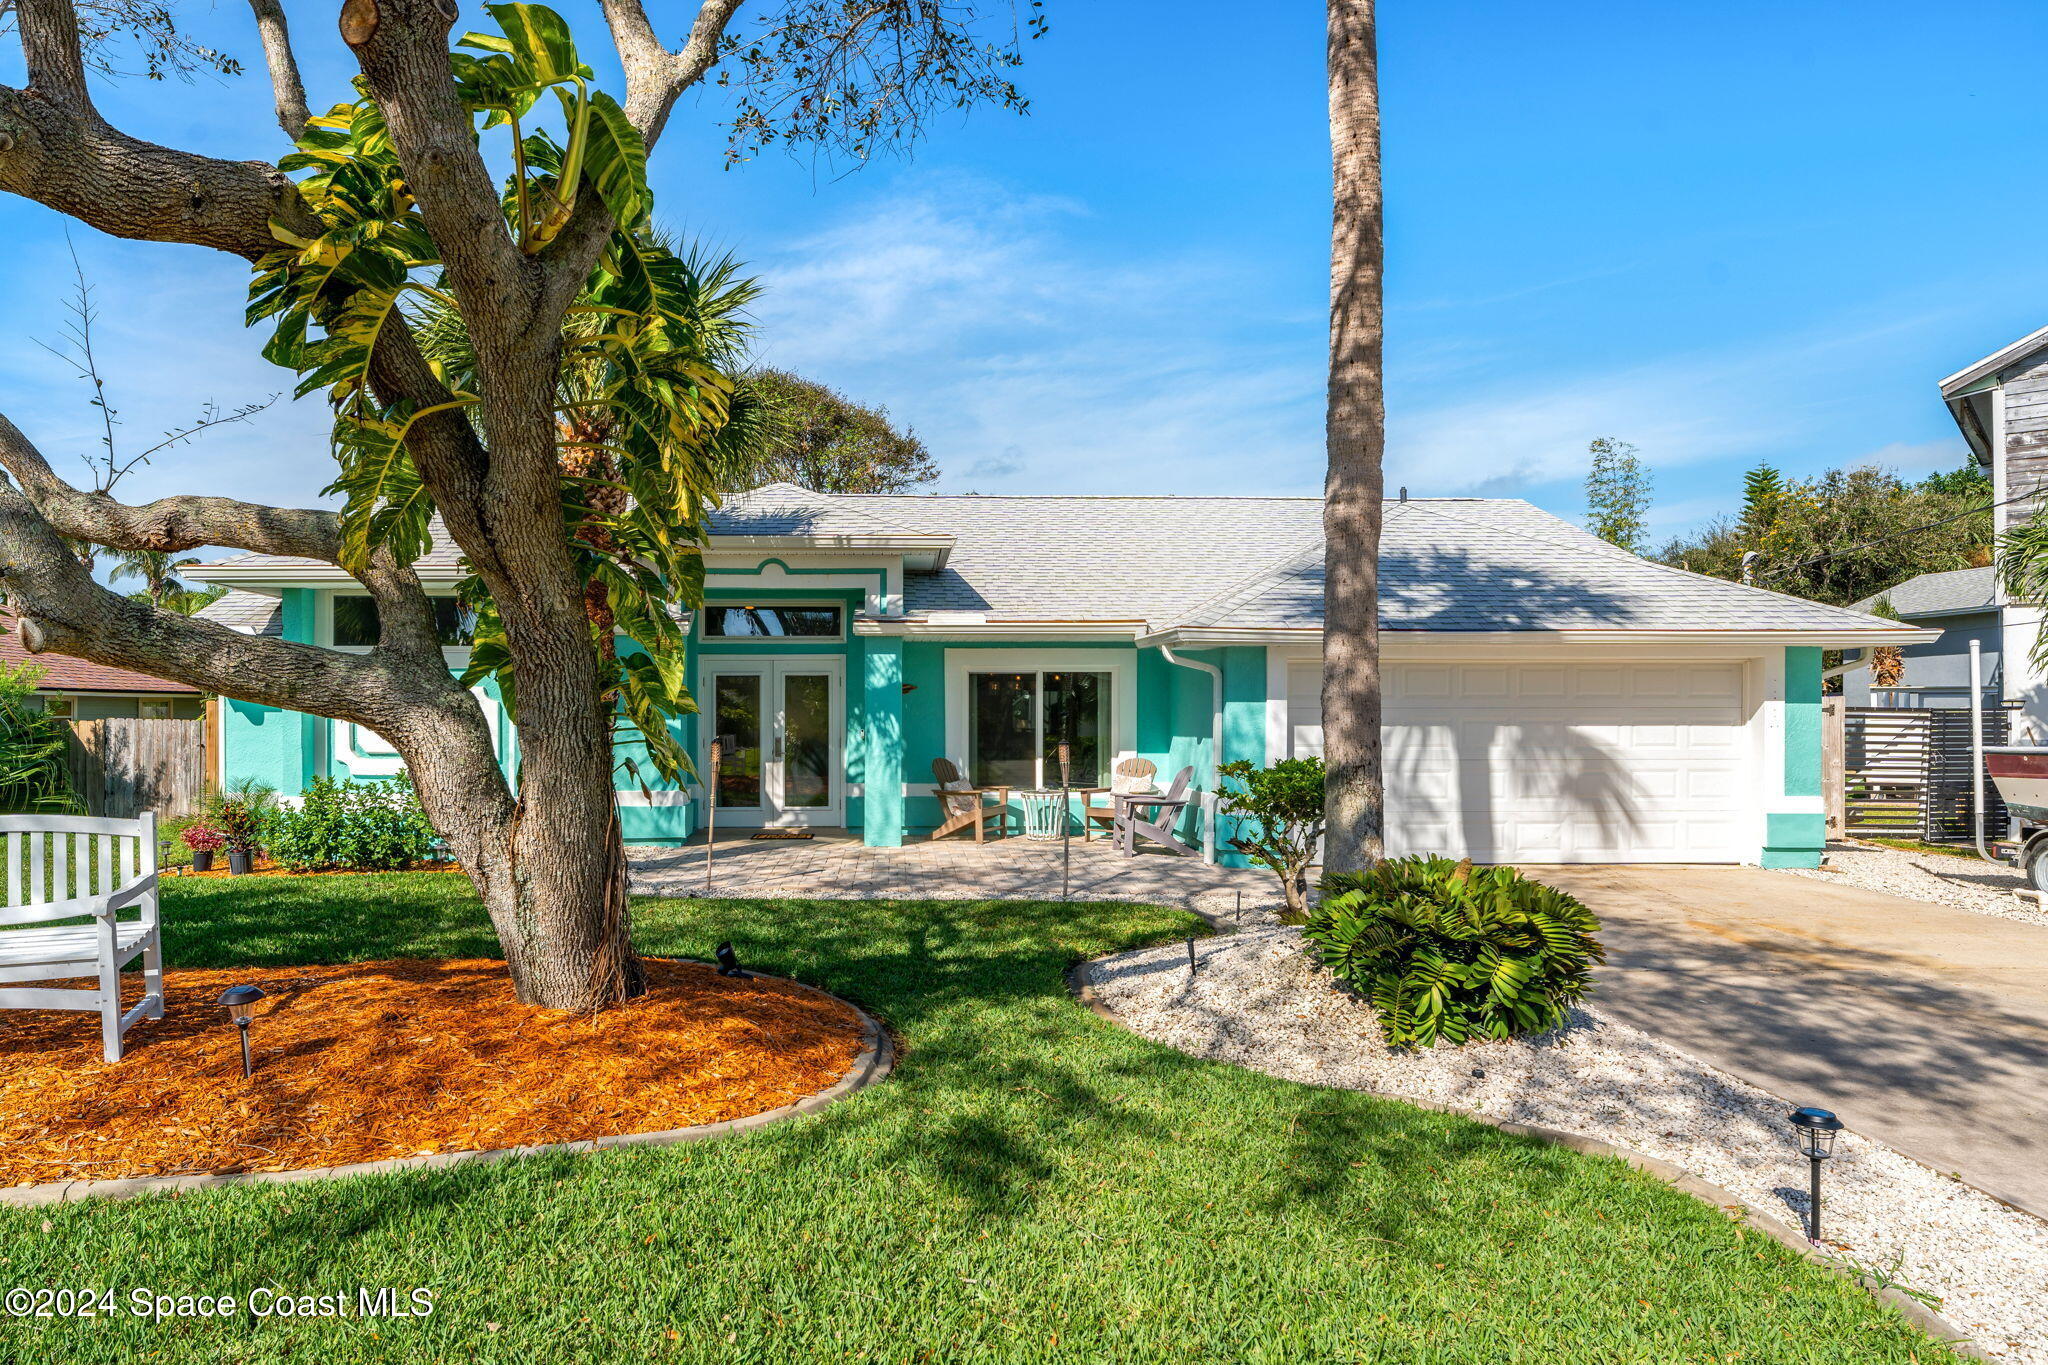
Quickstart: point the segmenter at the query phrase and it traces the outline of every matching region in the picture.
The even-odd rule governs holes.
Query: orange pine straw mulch
[[[252,862],[251,872],[240,875],[309,876],[347,876],[380,875],[379,873],[353,868],[339,868],[298,870],[280,866],[265,858],[258,858]],[[217,854],[212,868],[203,872],[184,865],[163,869],[168,875],[206,878],[232,876],[227,866],[225,854]],[[453,862],[416,864],[401,871],[412,872],[463,872],[461,864]]]
[[[863,1047],[863,1025],[853,1009],[821,993],[779,980],[721,978],[707,965],[648,959],[649,994],[596,1015],[521,1007],[502,962],[397,960],[350,965],[169,972],[166,1018],[135,1025],[122,1063],[103,1063],[97,1014],[52,1011],[9,1012],[0,1035],[0,1185],[326,1166],[437,1152],[502,1148],[671,1129],[765,1112],[826,1089],[847,1073]],[[235,1028],[216,998],[237,983],[266,990],[253,1025],[255,1077],[243,1080]]]

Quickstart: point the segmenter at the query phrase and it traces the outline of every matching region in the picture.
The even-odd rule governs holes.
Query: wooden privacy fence
[[[206,721],[202,718],[181,719],[121,717],[73,722],[67,756],[72,782],[91,815],[127,820],[149,809],[164,819],[199,812],[206,769]]]
[[[1973,766],[1969,710],[1961,708],[1844,707],[1831,698],[1824,709],[1824,752],[1829,769],[1829,833],[1951,842],[1972,838]],[[1985,744],[2004,744],[2009,726],[2007,711],[1989,706],[1982,712]],[[2007,814],[1987,778],[1986,835],[1995,839],[2006,832]]]

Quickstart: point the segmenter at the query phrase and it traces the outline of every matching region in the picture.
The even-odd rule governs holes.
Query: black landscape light
[[[724,977],[743,979],[750,979],[750,975],[740,967],[734,948],[730,941],[719,943],[714,953],[718,974]]]
[[[249,1034],[256,1005],[267,993],[252,984],[230,987],[220,995],[218,1003],[228,1010],[238,1029],[240,1040],[243,1068],[245,1079],[253,1075],[253,1068]]]
[[[1798,1109],[1787,1117],[1793,1126],[1795,1144],[1810,1163],[1810,1204],[1808,1222],[1808,1239],[1817,1244],[1821,1239],[1821,1163],[1831,1156],[1835,1136],[1845,1127],[1836,1115],[1826,1110],[1811,1107]]]

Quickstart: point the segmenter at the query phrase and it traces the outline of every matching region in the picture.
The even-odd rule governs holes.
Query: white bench
[[[105,1061],[120,1061],[125,1032],[142,1018],[162,1019],[164,1006],[157,882],[156,819],[151,811],[134,820],[58,815],[0,815],[6,862],[6,904],[0,907],[0,1009],[93,1010],[101,1015]],[[145,991],[142,1000],[124,1014],[119,1000],[122,967],[141,956]],[[14,983],[59,981],[79,977],[97,977],[96,989],[22,987]],[[52,922],[91,916],[90,924],[55,926]],[[138,917],[122,921],[119,914],[132,908]]]

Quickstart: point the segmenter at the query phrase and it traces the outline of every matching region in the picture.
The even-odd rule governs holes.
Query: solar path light
[[[253,1067],[250,1040],[250,1030],[256,1005],[267,993],[252,984],[230,987],[220,995],[218,1003],[228,1010],[239,1031],[243,1070],[245,1079],[253,1075]]]
[[[1808,1239],[1817,1244],[1821,1238],[1821,1165],[1831,1156],[1834,1138],[1845,1127],[1836,1115],[1826,1110],[1811,1107],[1798,1109],[1787,1117],[1793,1126],[1795,1144],[1808,1159],[1810,1167],[1810,1202],[1808,1222]]]

